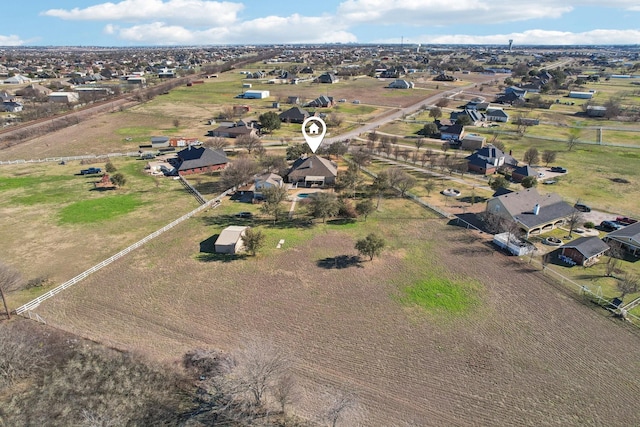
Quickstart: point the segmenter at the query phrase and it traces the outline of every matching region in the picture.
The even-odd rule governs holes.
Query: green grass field
[[[86,200],[77,202],[67,206],[60,211],[60,224],[84,224],[100,222],[114,218],[134,211],[143,205],[140,198],[133,194],[109,194],[99,199]]]

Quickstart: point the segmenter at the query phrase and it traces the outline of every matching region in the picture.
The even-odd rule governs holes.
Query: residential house
[[[611,248],[597,236],[590,236],[588,237],[581,237],[564,245],[561,249],[561,255],[568,257],[574,261],[577,265],[588,266],[597,263],[601,256]]]
[[[468,162],[468,170],[474,172],[486,175],[494,174],[501,167],[517,167],[517,160],[502,151],[493,145],[489,144],[488,146],[482,147],[466,158]]]
[[[462,111],[455,111],[450,114],[450,120],[455,123],[460,116],[466,116],[470,119],[472,124],[477,126],[478,125],[485,121],[486,117],[485,114],[478,110],[474,109],[465,109]]]
[[[230,161],[222,149],[214,150],[204,147],[196,147],[188,146],[187,148],[177,153],[178,161],[177,172],[181,175],[186,175],[209,172],[224,169]]]
[[[334,101],[332,100],[335,98],[324,95],[320,96],[314,100],[306,104],[305,107],[320,108],[328,108],[332,106],[333,106]]]
[[[491,108],[491,107],[486,109],[486,119],[489,121],[505,122],[506,123],[509,119],[509,115],[503,109],[499,108]]]
[[[476,134],[465,134],[461,141],[461,149],[465,150],[469,150],[471,151],[480,149],[484,147],[486,142],[486,137]]]
[[[524,178],[529,176],[538,177],[538,172],[529,165],[523,165],[525,166],[516,167],[512,172],[512,180],[518,183],[522,182]]]
[[[294,104],[292,105],[300,104],[300,98],[297,96],[289,96],[288,99],[288,104]]]
[[[253,197],[258,199],[262,197],[262,191],[269,188],[281,188],[285,186],[284,180],[281,176],[274,173],[268,172],[255,176],[253,186],[250,190],[253,191]]]
[[[520,104],[524,104],[526,101],[524,97],[516,94],[512,92],[512,93],[500,95],[494,100],[495,103],[512,105],[522,103]]]
[[[456,142],[461,140],[464,135],[464,126],[459,124],[453,124],[451,125],[440,125],[439,129],[441,136],[441,140],[452,141]]]
[[[640,222],[631,224],[609,233],[604,237],[604,241],[611,246],[617,243],[627,252],[636,257],[640,257]]]
[[[249,125],[242,123],[234,123],[230,125],[224,124],[220,126],[215,129],[208,131],[207,135],[210,136],[216,137],[235,138],[246,135],[253,136],[257,136],[257,129],[250,124]]]
[[[311,115],[307,111],[297,106],[295,106],[281,113],[279,117],[282,122],[293,123],[299,123],[299,124],[303,123],[305,119]]]
[[[317,186],[333,185],[337,176],[337,165],[329,160],[319,156],[314,155],[309,157],[302,157],[296,160],[292,165],[287,174],[287,180],[294,185],[308,187]]]
[[[520,97],[525,97],[528,91],[524,88],[515,86],[510,86],[504,90],[504,94],[508,94],[513,93]]]
[[[249,227],[245,226],[227,226],[220,234],[216,240],[214,245],[216,253],[229,254],[235,254],[242,251],[245,247],[243,239],[242,239]]]
[[[540,195],[535,188],[530,188],[519,191],[511,192],[491,198],[487,202],[486,213],[498,215],[515,222],[523,231],[527,237],[550,231],[565,223],[567,218],[575,212],[575,208],[566,202],[557,194],[553,193]]]
[[[4,80],[3,84],[23,84],[30,83],[31,79],[22,75],[18,74],[15,75]]]
[[[491,104],[488,102],[478,101],[472,100],[467,103],[463,108],[469,110],[485,111],[489,106]]]
[[[414,83],[409,81],[400,79],[396,79],[388,85],[389,88],[406,89],[410,89],[414,88]]]
[[[0,111],[4,111],[12,113],[21,112],[23,109],[23,104],[19,102],[15,101],[5,101],[0,104]]]
[[[322,83],[331,84],[336,83],[339,81],[338,77],[331,73],[325,73],[317,77],[317,79],[316,79],[318,83]]]

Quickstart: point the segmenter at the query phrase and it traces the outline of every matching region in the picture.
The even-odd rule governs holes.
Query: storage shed
[[[234,254],[243,250],[244,246],[244,243],[242,238],[248,228],[247,226],[229,226],[222,231],[215,242],[215,253]]]

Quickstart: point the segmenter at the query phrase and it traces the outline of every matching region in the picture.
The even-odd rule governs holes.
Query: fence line
[[[206,203],[206,201],[199,191],[188,182],[182,175],[178,175],[179,179],[183,185],[196,199],[201,205]]]
[[[136,157],[140,156],[140,152],[128,152],[126,153],[110,153],[102,155],[90,155],[70,156],[52,157],[41,159],[32,159],[26,160],[22,159],[5,161],[0,161],[0,165],[24,164],[31,163],[36,163],[55,162],[79,160],[98,159],[106,157],[108,158],[117,157]]]
[[[15,310],[16,314],[21,315],[26,312],[29,312],[29,317],[31,318],[30,310],[34,309],[42,302],[52,297],[82,280],[91,274],[101,269],[141,246],[184,221],[190,218],[200,212],[210,207],[217,207],[220,203],[222,198],[231,193],[231,188],[215,198],[210,200],[158,230],[150,234],[126,248],[62,284],[27,303],[19,307]]]

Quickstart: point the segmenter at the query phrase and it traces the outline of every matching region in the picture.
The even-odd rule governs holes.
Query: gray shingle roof
[[[575,210],[572,206],[562,200],[558,194],[552,193],[543,195],[539,194],[535,188],[530,188],[524,190],[505,194],[498,197],[509,214],[516,220],[530,229],[550,222],[570,216]],[[541,207],[537,215],[532,214],[536,203]]]
[[[199,147],[197,148],[191,147],[180,151],[177,155],[181,162],[178,168],[179,171],[206,167],[216,165],[225,164],[229,162],[223,150],[212,150],[206,147]]]
[[[601,254],[610,249],[609,246],[598,237],[596,236],[591,236],[589,237],[581,237],[565,245],[564,244],[564,248],[573,248],[580,252],[585,258],[590,258]]]
[[[613,237],[618,240],[627,239],[625,240],[632,239],[636,241],[636,242],[640,242],[640,222],[635,223],[611,232],[607,234],[607,237]]]

